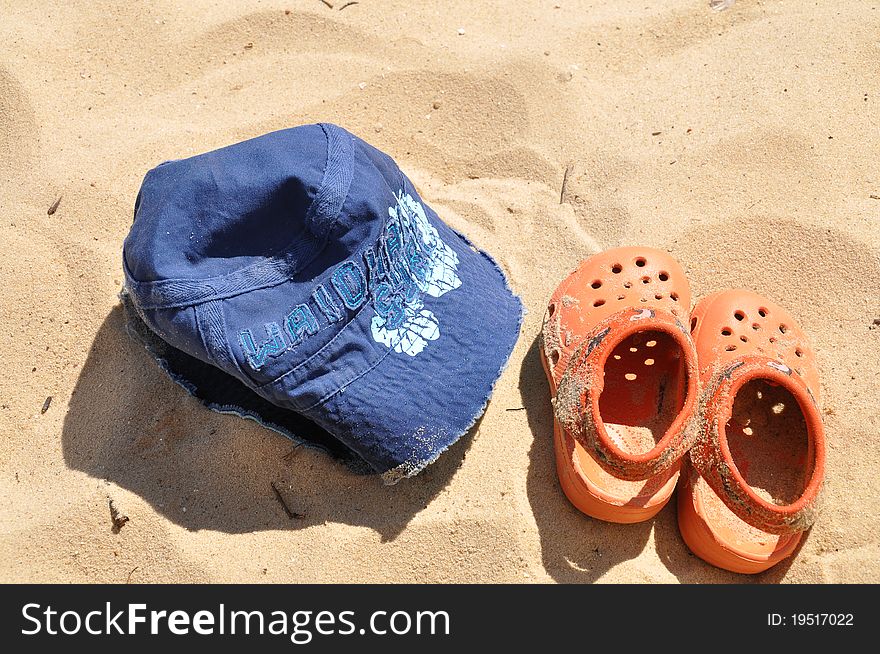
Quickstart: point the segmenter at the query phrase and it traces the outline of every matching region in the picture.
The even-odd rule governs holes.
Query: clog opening
[[[765,500],[778,505],[793,504],[803,493],[811,475],[814,464],[806,421],[798,401],[787,389],[762,379],[746,382],[736,394],[731,416],[725,426],[725,435],[732,458],[741,475],[754,491]]]
[[[650,330],[632,334],[617,345],[605,363],[603,389],[599,398],[599,411],[610,439],[622,450],[630,454],[643,454],[652,450],[663,437],[681,410],[686,400],[687,376],[683,353],[677,341],[667,332]]]

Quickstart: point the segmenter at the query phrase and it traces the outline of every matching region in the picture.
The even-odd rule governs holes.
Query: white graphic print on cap
[[[438,231],[429,223],[422,204],[416,201],[408,194],[400,192],[397,197],[397,206],[389,207],[389,214],[392,220],[398,220],[403,229],[421,240],[420,249],[425,256],[425,266],[422,275],[413,274],[412,278],[420,292],[405,304],[403,321],[394,329],[387,328],[388,319],[378,314],[372,318],[371,327],[373,338],[397,352],[415,356],[423,350],[429,341],[438,339],[441,333],[438,319],[432,312],[424,308],[423,293],[437,298],[461,286],[461,281],[457,274],[458,256],[439,236]]]

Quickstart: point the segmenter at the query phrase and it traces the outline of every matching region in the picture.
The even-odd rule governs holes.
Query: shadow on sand
[[[434,464],[416,478],[388,487],[375,475],[358,475],[323,451],[294,445],[291,441],[246,419],[210,411],[168,378],[141,344],[126,333],[121,305],[111,310],[98,332],[75,387],[62,430],[63,455],[68,466],[130,490],[146,500],[163,516],[190,530],[210,529],[237,534],[266,529],[296,529],[332,521],[375,529],[384,540],[393,540],[419,512],[445,487],[466,454],[479,423]],[[275,483],[291,510],[302,518],[288,518],[270,484]]]
[[[638,556],[644,548],[651,530],[652,521],[633,525],[623,525],[604,522],[586,516],[571,505],[559,485],[555,465],[553,439],[553,421],[549,390],[540,359],[539,342],[537,337],[530,347],[523,362],[520,380],[520,390],[533,436],[527,482],[527,493],[539,530],[543,563],[546,570],[556,581],[566,583],[589,583],[597,580],[615,565]]]

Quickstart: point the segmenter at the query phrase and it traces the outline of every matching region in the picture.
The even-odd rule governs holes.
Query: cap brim
[[[458,259],[455,272],[461,283],[439,297],[425,297],[422,307],[433,316],[431,331],[422,343],[405,343],[391,352],[376,366],[347,385],[325,402],[312,417],[329,431],[353,447],[383,475],[385,482],[390,484],[418,473],[467,432],[484,412],[496,381],[504,369],[518,337],[523,315],[523,304],[511,290],[503,273],[494,260],[440,220],[426,207],[442,241],[454,251]]]

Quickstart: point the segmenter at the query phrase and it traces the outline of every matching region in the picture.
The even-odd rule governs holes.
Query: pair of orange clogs
[[[688,280],[679,264],[666,253],[648,248],[619,248],[590,257],[562,282],[550,300],[542,330],[542,357],[553,397],[557,470],[564,493],[584,513],[603,520],[630,523],[651,519],[669,500],[678,484],[678,523],[685,542],[695,554],[715,566],[741,573],[761,572],[792,554],[815,518],[824,471],[825,449],[823,426],[817,404],[819,385],[815,359],[805,335],[786,311],[758,294],[742,290],[721,291],[700,300],[692,311]]]

